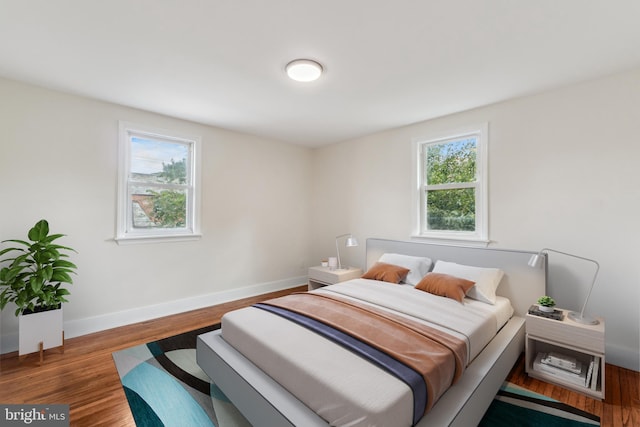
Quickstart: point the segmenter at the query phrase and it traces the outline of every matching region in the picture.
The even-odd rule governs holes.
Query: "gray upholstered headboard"
[[[366,244],[366,267],[368,268],[376,262],[383,253],[397,253],[418,256],[424,256],[430,258],[434,263],[439,260],[474,266],[500,268],[505,274],[496,293],[510,299],[517,315],[524,316],[530,306],[535,303],[538,297],[546,294],[547,265],[546,258],[542,268],[532,268],[528,266],[529,258],[536,252],[497,249],[477,248],[391,240],[368,238]]]

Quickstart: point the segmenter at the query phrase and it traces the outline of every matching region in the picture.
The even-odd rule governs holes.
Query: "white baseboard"
[[[607,344],[605,350],[605,363],[614,365],[638,372],[640,372],[640,355],[637,348],[625,347],[615,345]]]
[[[86,318],[64,321],[65,338],[71,338],[131,324],[189,311],[262,294],[291,288],[307,284],[307,276],[301,276],[277,281],[258,284],[237,289],[229,290],[148,306]],[[18,332],[1,336],[0,354],[18,351]]]

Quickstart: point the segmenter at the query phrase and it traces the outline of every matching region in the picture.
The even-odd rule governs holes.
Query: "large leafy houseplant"
[[[71,276],[78,267],[68,260],[68,251],[77,252],[73,249],[53,243],[65,234],[49,234],[49,223],[44,219],[37,222],[28,232],[29,241],[13,239],[3,241],[2,243],[10,242],[16,244],[0,251],[0,267],[0,309],[4,309],[9,302],[15,303],[16,307],[15,315],[26,314],[34,312],[45,311],[59,308],[62,302],[67,302],[65,296],[71,294],[63,285],[73,283]]]

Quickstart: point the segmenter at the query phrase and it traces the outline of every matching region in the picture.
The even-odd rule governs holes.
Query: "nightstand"
[[[567,318],[568,310],[561,310],[563,314],[563,320],[556,320],[529,314],[526,315],[525,365],[527,374],[538,379],[556,384],[598,399],[604,400],[605,396],[605,321],[601,318],[597,319],[601,322],[596,325],[586,325],[575,322]],[[568,361],[576,362],[575,367]],[[568,360],[559,361],[558,357]]]
[[[363,273],[361,269],[352,267],[332,270],[328,267],[314,266],[316,267],[310,267],[308,271],[308,290],[313,290],[318,288],[352,279],[361,277]]]

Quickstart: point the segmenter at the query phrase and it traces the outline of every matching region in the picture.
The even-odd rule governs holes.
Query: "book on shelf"
[[[591,383],[593,377],[594,365],[594,358],[592,358],[589,364],[588,370],[587,371],[587,375],[585,381],[585,386],[588,387]]]
[[[593,365],[593,369],[591,381],[591,389],[595,391],[596,389],[597,391],[598,381],[598,377],[600,365],[600,357],[598,356],[593,356],[592,359],[591,364]]]
[[[587,372],[588,368],[585,363],[580,363],[580,369],[578,373],[556,366],[543,362],[543,359],[547,358],[547,353],[538,353],[533,364],[533,370],[558,378],[561,381],[582,387],[588,387],[587,378]]]
[[[591,356],[589,362],[577,360],[568,356],[556,353],[547,353],[539,352],[533,364],[533,370],[542,373],[555,377],[561,381],[582,387],[586,387],[596,391],[598,388],[598,379],[601,360],[599,356]],[[561,367],[558,363],[558,358],[563,360]],[[575,360],[575,365],[570,364]]]
[[[547,353],[545,357],[541,359],[542,363],[566,370],[567,370],[575,374],[580,374],[582,367],[582,363],[575,358],[570,356],[555,352]]]

